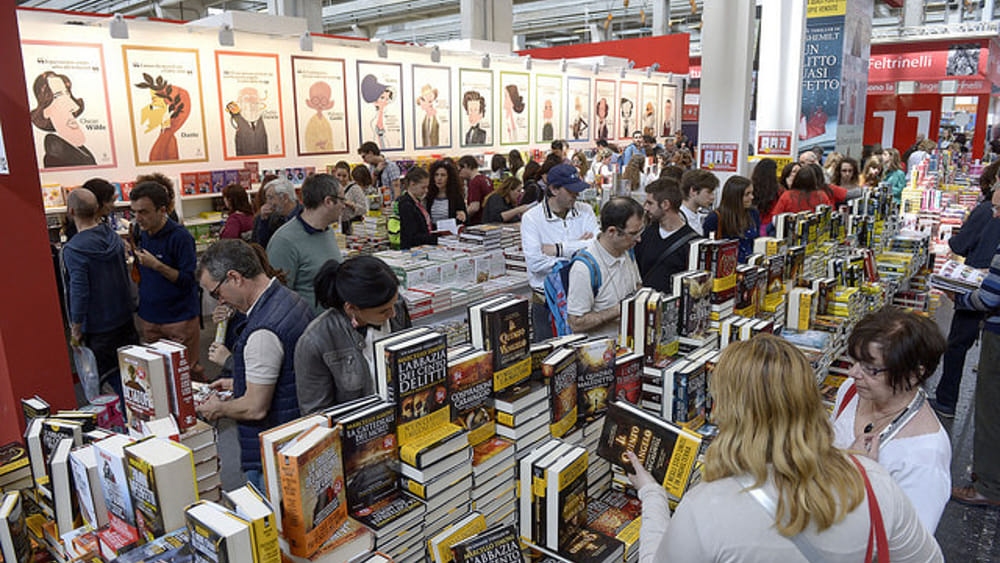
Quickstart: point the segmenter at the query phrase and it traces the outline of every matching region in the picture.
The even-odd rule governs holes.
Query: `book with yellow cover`
[[[486,530],[487,526],[483,515],[477,512],[471,512],[461,519],[429,539],[427,543],[428,550],[434,563],[449,563],[454,559],[451,546]]]
[[[385,373],[386,381],[378,386],[388,389],[388,399],[395,402],[397,409],[397,431],[398,443],[403,446],[436,429],[439,425],[449,423],[451,418],[451,411],[448,399],[447,376],[447,340],[444,334],[431,331],[385,346],[383,357],[375,357],[376,364],[383,363],[382,369],[377,366],[376,373]]]
[[[274,510],[254,484],[249,483],[232,491],[223,492],[222,504],[249,522],[255,556],[253,563],[280,563],[281,557]]]
[[[140,537],[144,541],[150,541],[184,526],[184,508],[198,500],[197,486],[192,453],[188,448],[176,442],[160,438],[150,437],[123,447],[126,460],[128,475],[128,484]]]

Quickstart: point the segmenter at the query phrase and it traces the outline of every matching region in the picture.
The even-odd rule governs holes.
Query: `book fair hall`
[[[0,563],[401,563],[1000,562],[1000,0],[11,0],[0,3],[0,98],[0,262],[11,266],[0,291]]]

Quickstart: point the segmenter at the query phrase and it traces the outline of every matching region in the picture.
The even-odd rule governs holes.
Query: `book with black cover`
[[[704,337],[709,328],[711,305],[712,281],[711,275],[706,270],[676,274],[674,287],[680,299],[679,330],[681,336],[691,338],[700,338]]]
[[[381,402],[354,413],[342,416],[337,422],[340,428],[348,511],[353,512],[370,505],[396,490],[396,465],[398,461],[398,451],[396,441],[396,414],[394,404]]]
[[[544,528],[544,545],[552,549],[558,549],[563,546],[581,529],[586,525],[587,515],[586,503],[588,455],[584,448],[578,447],[565,454],[552,466],[547,469],[546,474],[545,517],[547,521]]]
[[[559,549],[559,554],[577,563],[614,563],[622,560],[624,553],[624,543],[584,527],[569,539],[563,549]]]
[[[578,417],[587,422],[594,420],[604,414],[611,396],[614,382],[614,373],[616,345],[613,338],[606,337],[593,339],[574,346],[577,356],[577,377]]]
[[[450,422],[450,406],[448,402],[447,379],[447,339],[444,334],[430,331],[402,341],[398,341],[385,347],[385,358],[375,358],[376,363],[385,361],[387,378],[385,387],[389,390],[389,399],[397,405],[397,436],[400,445],[405,445],[439,426]]]
[[[492,352],[494,387],[494,391],[500,391],[525,380],[530,376],[531,362],[529,354],[529,340],[530,320],[527,300],[519,297],[511,297],[504,300],[486,305],[481,311],[484,333],[479,344],[479,338],[473,336],[472,341],[473,345]]]
[[[514,526],[499,526],[484,531],[451,546],[451,550],[454,556],[455,563],[524,563],[525,559],[522,553],[517,532]]]
[[[657,482],[663,483],[668,493],[676,499],[680,499],[687,486],[701,442],[701,437],[627,403],[615,401],[610,406],[604,422],[597,450],[599,456],[621,466],[629,465],[624,451],[634,451],[640,462],[653,476]]]
[[[576,425],[578,416],[578,391],[576,353],[573,349],[559,349],[547,358],[543,364],[543,372],[548,380],[550,388],[549,394],[552,407],[550,430],[552,436],[558,438],[564,436]]]
[[[448,375],[449,398],[452,409],[452,422],[460,426],[468,431],[469,444],[473,446],[486,440],[496,434],[496,418],[494,405],[492,352],[476,350],[465,355],[449,359]]]

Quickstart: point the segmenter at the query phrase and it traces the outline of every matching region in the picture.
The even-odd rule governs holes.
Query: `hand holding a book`
[[[648,485],[659,485],[650,473],[645,469],[640,461],[633,451],[629,450],[624,452],[631,465],[632,473],[626,467],[626,473],[634,488],[638,491]]]
[[[208,356],[211,361],[217,365],[224,366],[226,362],[231,355],[230,351],[223,343],[214,342],[209,346]],[[227,380],[232,381],[227,378]]]

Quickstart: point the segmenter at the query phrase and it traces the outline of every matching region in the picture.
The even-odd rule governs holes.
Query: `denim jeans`
[[[954,408],[956,406],[967,353],[979,336],[984,313],[978,311],[956,310],[952,319],[948,337],[947,349],[943,357],[942,368],[942,376],[937,386],[935,394],[936,400],[942,405]]]

